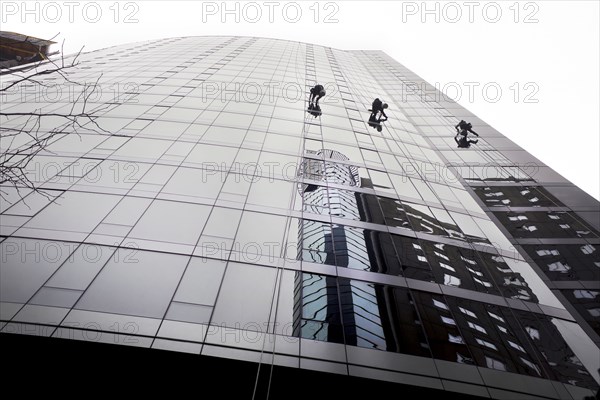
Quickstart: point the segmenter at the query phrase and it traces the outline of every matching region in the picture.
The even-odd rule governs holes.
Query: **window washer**
[[[387,116],[384,111],[384,110],[388,108],[388,104],[387,103],[383,103],[379,98],[376,98],[372,104],[372,108],[368,111],[371,111],[377,118],[377,114],[378,112],[382,115],[378,118],[381,118],[381,116],[385,117],[387,121]]]
[[[381,122],[387,121],[387,115],[384,120],[380,117],[376,119],[376,115],[372,113],[369,119],[369,126],[376,129],[378,132],[382,132],[382,127]]]
[[[477,133],[472,130],[472,124],[467,122],[463,120],[461,120],[455,127],[458,134],[460,134],[466,137],[467,136],[469,132],[473,134],[478,137],[480,136]]]
[[[467,139],[467,135],[457,134],[454,138],[457,144],[458,144],[458,148],[470,148],[471,144],[475,144],[479,142],[476,140]],[[460,136],[460,139],[457,138]]]
[[[310,92],[309,103],[309,109],[313,102],[315,107],[318,107],[318,103],[320,99],[324,96],[325,96],[326,92],[323,86],[319,84],[318,83],[315,87],[311,88]]]

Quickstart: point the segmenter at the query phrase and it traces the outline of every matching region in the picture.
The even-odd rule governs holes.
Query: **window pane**
[[[112,258],[97,277],[78,303],[75,308],[85,310],[158,318],[163,318],[189,257],[154,252],[136,251],[133,257]]]

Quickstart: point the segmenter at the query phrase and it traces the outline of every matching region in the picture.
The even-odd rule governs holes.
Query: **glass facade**
[[[101,342],[232,359],[393,382],[485,398],[581,399],[598,391],[600,359],[599,212],[598,203],[456,103],[439,96],[433,87],[380,51],[342,51],[310,44],[271,39],[238,37],[188,37],[119,46],[82,54],[79,66],[68,73],[72,81],[98,81],[99,92],[86,104],[95,117],[75,133],[56,136],[28,165],[27,176],[41,191],[3,184],[1,227],[1,332]],[[73,100],[15,90],[3,96],[3,112],[59,113],[72,107]],[[454,127],[461,118],[471,121],[482,138],[469,149],[456,148]],[[390,104],[381,132],[368,126],[369,108],[376,97]],[[326,87],[321,116],[307,114],[307,92],[318,83]],[[3,120],[3,126],[18,127],[26,123],[24,116]],[[62,121],[44,117],[42,130],[57,129]],[[57,76],[49,76],[47,84],[66,84]]]

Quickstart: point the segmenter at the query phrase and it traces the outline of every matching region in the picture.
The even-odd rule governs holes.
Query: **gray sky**
[[[177,36],[200,35],[252,35],[310,42],[342,49],[381,49],[431,83],[436,84],[472,112],[596,198],[600,198],[599,56],[600,40],[599,21],[600,7],[598,1],[380,1],[351,1],[317,2],[313,1],[229,2],[223,8],[223,2],[176,1],[74,1],[5,1],[1,2],[2,30],[14,31],[48,39],[60,32],[58,40],[65,39],[65,53],[74,52],[84,45],[86,51],[129,42]]]

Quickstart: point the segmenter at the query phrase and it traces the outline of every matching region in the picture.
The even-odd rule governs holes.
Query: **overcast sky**
[[[600,10],[598,1],[408,1],[262,2],[217,2],[183,1],[121,1],[76,2],[48,1],[5,1],[0,2],[2,30],[14,31],[44,38],[57,37],[65,40],[65,53],[72,52],[84,45],[86,51],[130,42],[178,36],[205,35],[236,35],[269,37],[302,41],[343,49],[381,49],[431,83],[447,89],[447,94],[545,163],[598,199],[600,195],[599,87]],[[469,97],[469,86],[474,89]]]

